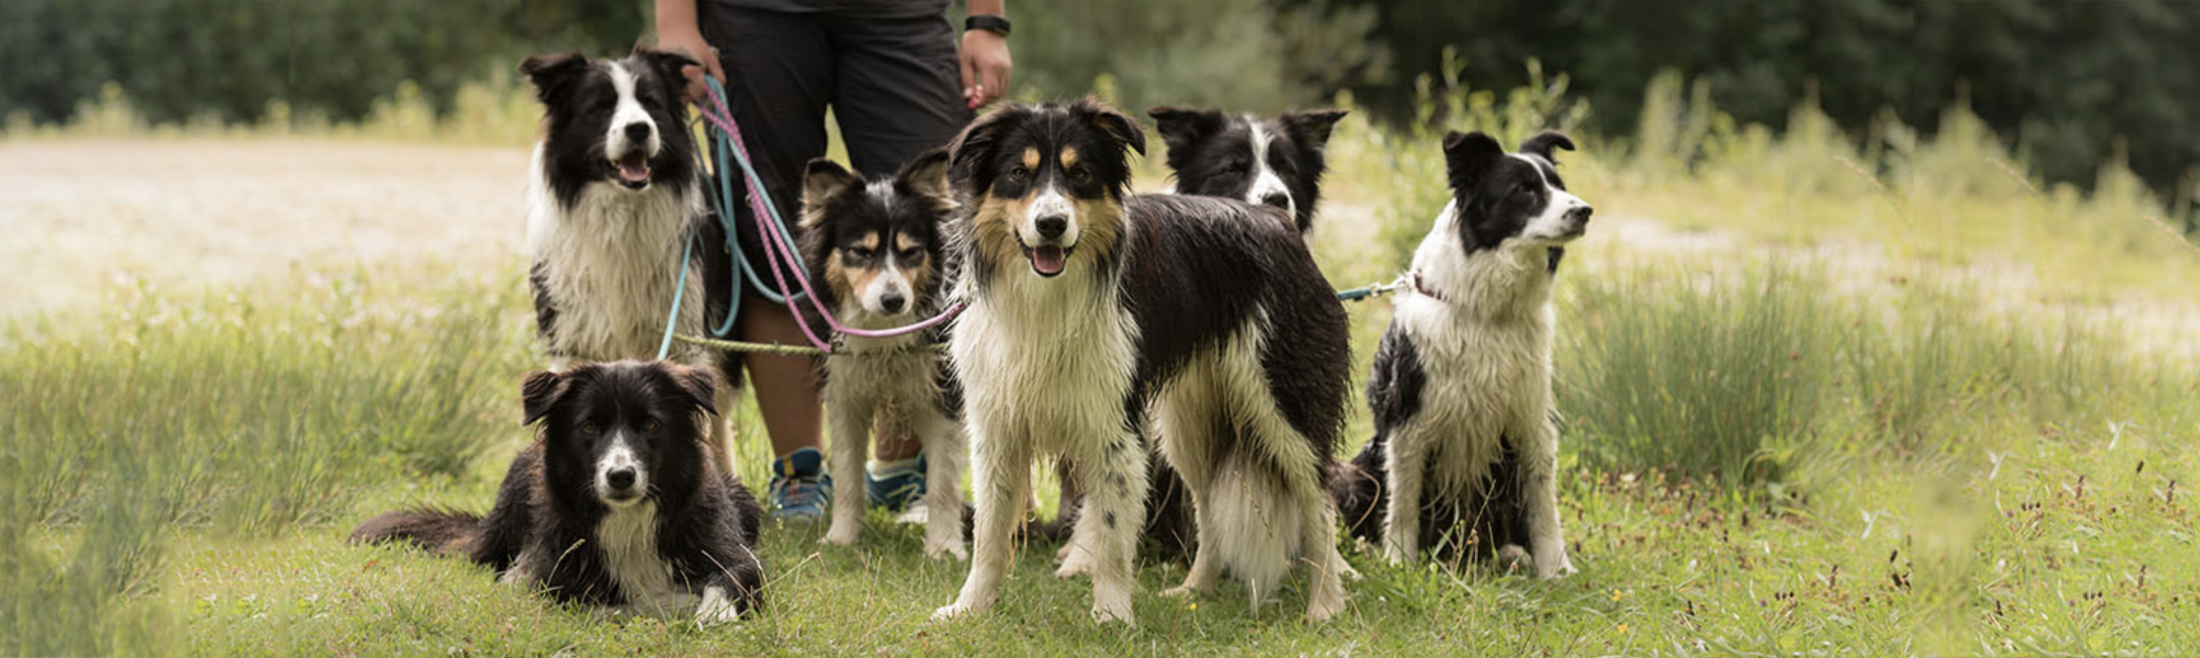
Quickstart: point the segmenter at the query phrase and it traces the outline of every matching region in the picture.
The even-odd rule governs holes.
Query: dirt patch
[[[265,280],[299,271],[431,262],[504,262],[524,250],[523,184],[528,154],[524,149],[318,141],[247,140],[241,141],[0,141],[0,180],[7,183],[0,209],[0,289],[0,318],[98,304],[117,279],[133,275],[160,279],[168,289]]]

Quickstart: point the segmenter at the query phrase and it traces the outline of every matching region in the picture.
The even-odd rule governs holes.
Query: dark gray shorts
[[[907,18],[856,17],[834,12],[786,13],[707,2],[698,5],[704,38],[719,50],[732,110],[750,154],[784,220],[792,225],[796,220],[806,161],[826,155],[825,111],[831,106],[854,169],[867,176],[887,175],[924,150],[945,144],[974,117],[962,100],[956,33],[942,12]],[[744,202],[737,205],[742,246],[760,266],[753,225]]]

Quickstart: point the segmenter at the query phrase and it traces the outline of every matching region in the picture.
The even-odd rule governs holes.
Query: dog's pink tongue
[[[635,156],[624,159],[618,163],[619,176],[626,182],[639,183],[648,181],[650,173],[646,158]]]
[[[1062,248],[1054,246],[1037,247],[1033,252],[1032,260],[1035,270],[1041,274],[1050,276],[1061,273],[1065,266],[1065,253]]]

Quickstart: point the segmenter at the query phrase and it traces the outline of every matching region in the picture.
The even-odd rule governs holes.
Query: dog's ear
[[[1345,110],[1335,109],[1314,110],[1287,112],[1281,118],[1281,122],[1290,133],[1294,141],[1309,150],[1317,152],[1323,151],[1336,123],[1349,113]]]
[[[1559,164],[1552,149],[1571,151],[1576,150],[1576,146],[1566,135],[1553,131],[1545,131],[1525,140],[1519,147],[1519,151],[1540,156],[1554,165]]]
[[[1120,143],[1142,156],[1146,155],[1146,138],[1143,128],[1133,119],[1106,105],[1095,98],[1088,96],[1075,103],[1071,108],[1073,112]]]
[[[523,425],[532,425],[544,418],[564,395],[569,388],[565,379],[561,374],[549,371],[538,371],[528,374],[522,381],[521,393],[524,411]]]
[[[969,180],[979,173],[978,166],[992,158],[1000,136],[1023,124],[1032,114],[1030,107],[1020,103],[1011,103],[975,120],[951,141],[947,147],[952,175],[959,180]]]
[[[685,98],[687,83],[683,69],[690,66],[700,67],[701,63],[684,53],[676,51],[649,49],[637,47],[632,53],[632,57],[648,66],[661,86],[670,92],[669,98],[676,101]],[[685,103],[678,103],[681,108],[685,108]]]
[[[921,153],[903,167],[896,175],[897,184],[906,191],[932,201],[935,207],[951,210],[956,204],[948,175],[948,156],[945,148],[934,148]]]
[[[667,365],[678,388],[684,397],[699,410],[714,416],[720,413],[714,404],[717,386],[717,376],[707,368],[675,365]]]
[[[576,51],[560,53],[539,54],[523,60],[518,69],[536,87],[538,99],[547,107],[556,107],[558,101],[578,83],[589,69],[590,65],[586,57]]]
[[[1492,165],[1496,164],[1504,155],[1502,148],[1494,138],[1482,132],[1464,133],[1453,131],[1444,138],[1443,145],[1449,182],[1453,190],[1464,190],[1469,188],[1473,182],[1484,176]]]
[[[863,184],[863,180],[837,163],[825,158],[816,158],[808,162],[804,183],[800,227],[806,229],[813,228],[822,221],[824,208],[834,197],[849,189]]]
[[[1224,120],[1222,114],[1216,110],[1202,110],[1162,106],[1148,109],[1148,115],[1156,121],[1156,130],[1161,136],[1172,155],[1218,129]]]

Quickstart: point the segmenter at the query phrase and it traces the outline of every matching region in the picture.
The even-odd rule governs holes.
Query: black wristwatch
[[[1005,38],[1009,36],[1011,31],[1011,24],[1008,18],[997,15],[973,15],[966,18],[965,26],[966,30],[984,30],[993,32]]]

